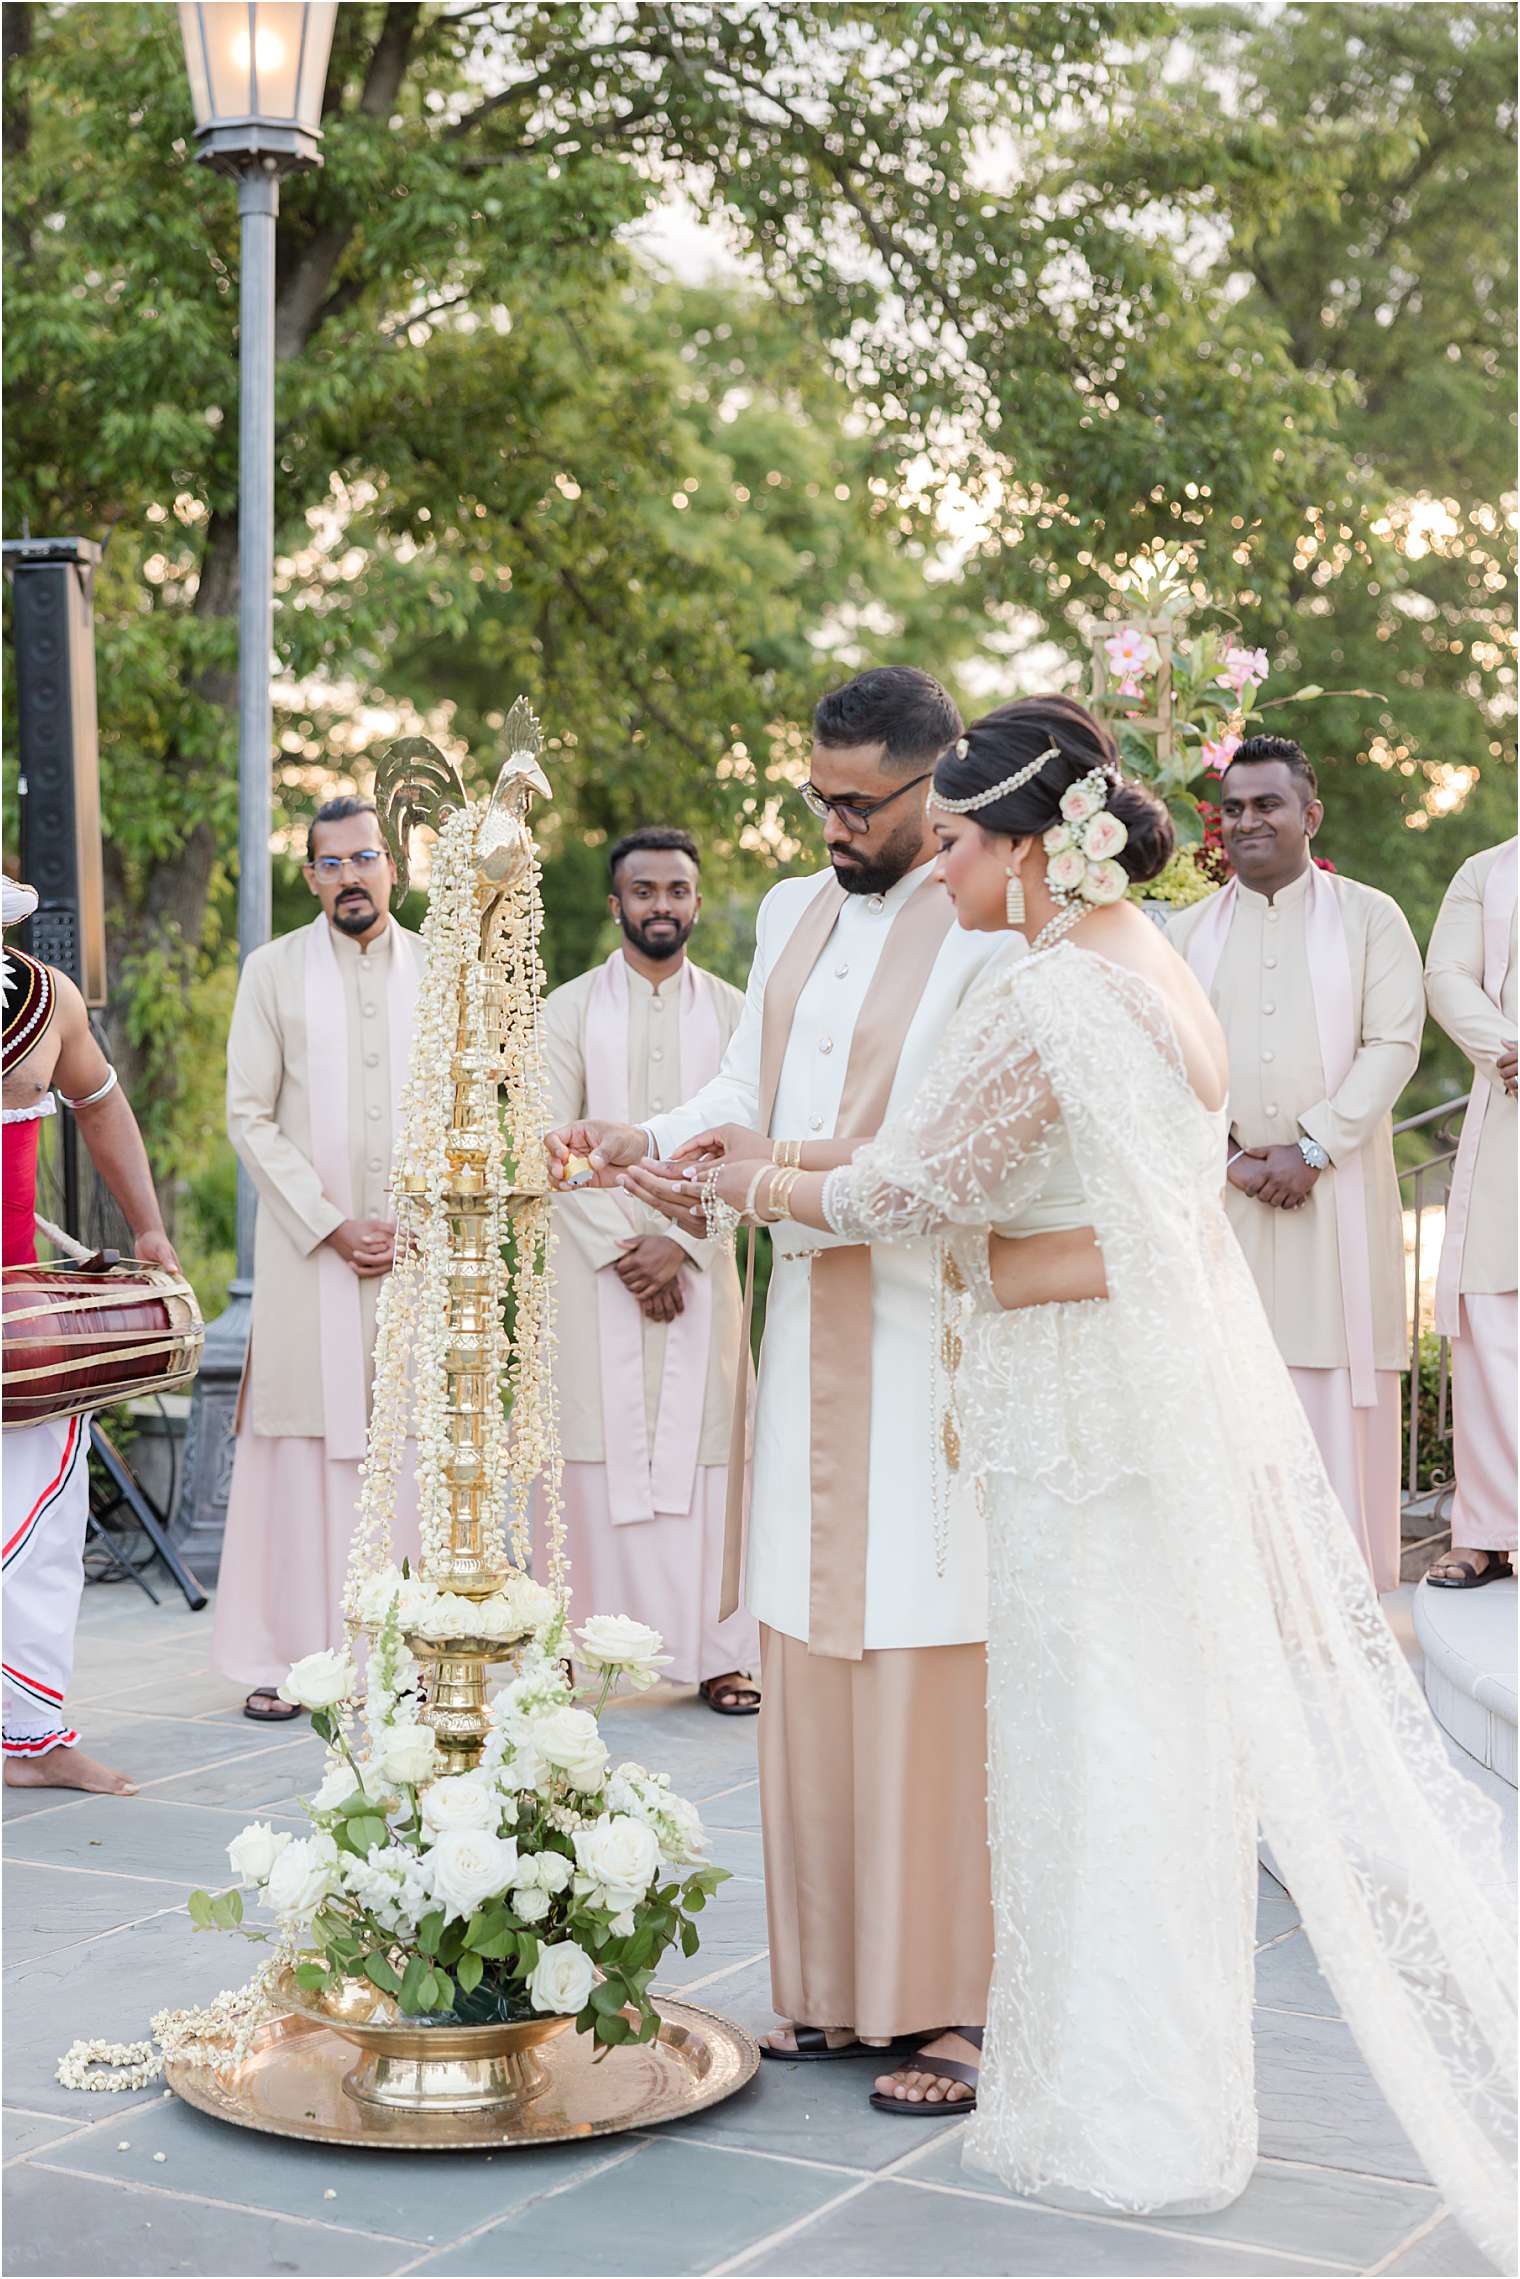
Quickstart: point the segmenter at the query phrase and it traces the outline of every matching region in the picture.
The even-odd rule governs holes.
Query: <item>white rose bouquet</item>
[[[603,2046],[653,2039],[659,2022],[647,1992],[664,1951],[677,1940],[688,1956],[698,1949],[696,1917],[725,1874],[704,1862],[706,1840],[696,1808],[637,1763],[612,1766],[597,1721],[614,1688],[651,1684],[663,1665],[659,1633],[621,1616],[594,1617],[579,1630],[577,1660],[596,1677],[593,1706],[581,1707],[563,1661],[565,1620],[559,1600],[522,1577],[503,1595],[500,1632],[521,1638],[514,1675],[489,1704],[491,1731],[479,1766],[454,1773],[422,1713],[421,1673],[402,1636],[448,1629],[457,1610],[429,1585],[393,1569],[369,1585],[360,1617],[369,1634],[367,1689],[361,1706],[356,1668],[346,1653],[307,1657],[281,1690],[311,1707],[313,1725],[330,1750],[323,1778],[307,1805],[312,1831],[303,1837],[255,1821],[227,1846],[233,1872],[273,1913],[300,1986],[320,1998],[359,1978],[391,1998],[400,2013],[432,2024],[478,2024],[568,2014]],[[191,1895],[190,1914],[200,1928],[243,1925],[241,1888]],[[471,1629],[482,1632],[480,1605],[471,1608]]]

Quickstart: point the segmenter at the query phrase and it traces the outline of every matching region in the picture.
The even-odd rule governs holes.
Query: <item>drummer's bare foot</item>
[[[55,1787],[95,1793],[129,1796],[138,1793],[136,1784],[123,1774],[87,1756],[76,1746],[61,1746],[39,1757],[7,1756],[4,1763],[4,1782],[7,1787]]]

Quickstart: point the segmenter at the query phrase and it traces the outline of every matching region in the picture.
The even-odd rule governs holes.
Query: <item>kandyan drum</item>
[[[199,1367],[205,1329],[194,1293],[182,1275],[148,1262],[128,1259],[95,1270],[68,1262],[14,1265],[0,1272],[0,1359],[0,1421],[7,1427],[27,1425],[106,1407],[118,1401],[187,1387]]]

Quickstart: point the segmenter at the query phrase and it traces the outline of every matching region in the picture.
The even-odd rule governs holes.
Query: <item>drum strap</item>
[[[45,1033],[56,1010],[57,995],[50,968],[6,943],[4,953],[3,1071],[8,1076]]]

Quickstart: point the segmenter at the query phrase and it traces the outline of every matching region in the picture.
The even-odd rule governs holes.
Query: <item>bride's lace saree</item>
[[[974,1294],[956,1391],[968,1467],[989,1477],[993,1597],[992,1796],[999,1966],[983,2098],[969,2154],[1027,2192],[1060,2187],[1128,2206],[1219,2204],[1243,2185],[1254,2139],[1240,2019],[1251,1947],[1238,1870],[1241,1830],[1259,1819],[1339,2005],[1387,2099],[1462,2224],[1502,2269],[1513,2242],[1514,1952],[1497,1811],[1453,1766],[1409,1665],[1383,1618],[1222,1208],[1223,1128],[1190,1091],[1162,999],[1142,979],[1066,943],[993,971],[960,1009],[933,1075],[907,1113],[828,1180],[824,1207],[833,1227],[858,1241],[942,1239]],[[1168,1993],[1137,1984],[1105,1996],[1097,2028],[1076,1926],[1096,1881],[1142,1876],[1153,1916],[1180,1909],[1189,1973],[1173,1977],[1196,2096],[1157,2101]],[[1000,1314],[986,1275],[986,1230],[1015,1227],[1067,1146],[1106,1264],[1109,1300]],[[1101,1719],[1104,1669],[1133,1688],[1142,1818],[1133,1840],[1088,1809],[1049,1713]],[[1118,2182],[1077,2105],[1085,2094],[1151,2114],[1143,2161]],[[1048,2131],[1013,2109],[1035,2079],[1073,2108]],[[1044,1702],[1045,1746],[1018,1757],[1021,1683]],[[1094,2032],[1102,2063],[1068,2068],[1061,2048]]]

